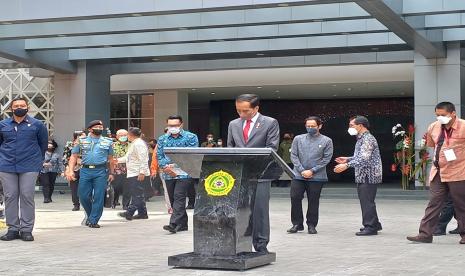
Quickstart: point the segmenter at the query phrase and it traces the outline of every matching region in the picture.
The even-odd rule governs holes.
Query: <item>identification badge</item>
[[[448,150],[444,150],[444,154],[446,159],[448,162],[456,160],[457,158],[453,149],[446,149]]]

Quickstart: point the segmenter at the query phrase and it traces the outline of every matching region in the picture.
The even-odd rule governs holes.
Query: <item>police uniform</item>
[[[79,143],[72,149],[72,154],[80,154],[82,159],[82,167],[80,171],[80,175],[78,192],[82,207],[84,208],[88,218],[88,223],[91,225],[96,225],[101,217],[103,212],[105,192],[107,184],[108,174],[108,157],[113,155],[113,149],[112,145],[113,141],[109,138],[104,137],[94,138],[89,135],[88,137],[79,139]],[[88,126],[89,129],[93,126],[102,124],[101,121],[92,121]]]

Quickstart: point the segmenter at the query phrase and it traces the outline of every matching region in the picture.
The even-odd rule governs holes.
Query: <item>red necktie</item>
[[[247,143],[249,138],[249,132],[252,121],[253,120],[247,120],[246,124],[243,130],[243,135],[245,143]]]

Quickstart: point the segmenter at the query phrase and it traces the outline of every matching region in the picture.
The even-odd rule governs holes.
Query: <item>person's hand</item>
[[[340,164],[335,167],[334,170],[335,173],[341,173],[347,170],[348,168],[348,166],[345,162],[344,164]]]
[[[154,172],[151,172],[150,176],[152,177],[150,178],[155,178],[157,175],[157,171],[152,171]]]
[[[175,177],[178,175],[172,170],[173,166],[174,165],[170,164],[163,168],[163,172],[170,175],[170,176]]]
[[[143,174],[139,174],[137,178],[137,179],[139,182],[143,182],[145,178],[145,175]]]
[[[305,179],[309,179],[313,177],[313,172],[310,170],[306,170],[301,173],[302,177],[307,178]]]
[[[108,182],[113,182],[114,180],[114,175],[110,174],[108,177]]]
[[[334,160],[339,164],[343,164],[347,163],[349,158],[347,157],[338,157]]]
[[[69,181],[74,181],[76,180],[74,172],[67,171],[65,174],[66,175],[66,179]]]

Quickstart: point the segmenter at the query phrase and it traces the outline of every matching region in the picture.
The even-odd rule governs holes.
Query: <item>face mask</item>
[[[27,109],[20,108],[16,108],[18,109],[13,110],[13,114],[18,117],[23,117],[28,113],[28,109],[26,108]]]
[[[212,137],[208,137],[207,140],[208,142],[212,142],[213,140],[213,138]]]
[[[102,134],[103,130],[101,129],[92,129],[93,134],[97,136],[100,136]]]
[[[452,119],[451,117],[445,116],[438,116],[437,119],[442,125],[445,125],[449,123]]]
[[[169,127],[167,133],[175,135],[180,133],[181,129],[180,127]]]
[[[120,142],[127,142],[128,141],[128,137],[127,136],[123,136],[118,139]]]
[[[216,143],[219,145],[217,146],[222,146],[223,143],[221,142]]]
[[[358,132],[355,128],[350,128],[349,127],[348,132],[351,136],[355,136],[359,133]]]
[[[316,135],[318,132],[317,128],[313,128],[310,127],[306,128],[307,132],[312,136]]]

